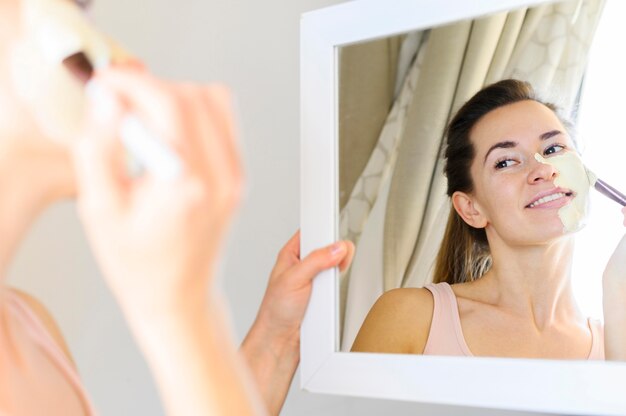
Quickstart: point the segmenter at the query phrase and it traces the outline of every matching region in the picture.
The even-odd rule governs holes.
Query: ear
[[[469,225],[474,228],[485,228],[488,223],[488,219],[483,214],[479,204],[469,195],[463,192],[457,191],[452,196],[452,203],[456,211],[463,220]]]

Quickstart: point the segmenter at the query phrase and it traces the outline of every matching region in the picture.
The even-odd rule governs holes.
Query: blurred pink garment
[[[433,317],[429,334],[423,354],[428,355],[473,356],[466,343],[462,330],[456,297],[449,283],[442,282],[437,284],[430,284],[423,286],[432,293],[434,301]],[[588,319],[588,323],[592,336],[592,345],[587,360],[604,360],[604,336],[601,321]]]
[[[96,415],[84,390],[74,366],[39,318],[17,293],[0,285],[0,415],[22,416],[49,415],[77,416]]]

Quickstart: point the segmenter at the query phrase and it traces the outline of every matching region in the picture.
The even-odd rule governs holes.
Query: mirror
[[[302,331],[301,385],[314,392],[472,406],[576,414],[623,414],[626,406],[614,382],[626,376],[626,366],[622,363],[477,357],[473,358],[403,354],[349,353],[349,349],[367,311],[381,293],[393,287],[420,286],[427,283],[448,211],[440,162],[441,140],[448,117],[483,85],[508,77],[526,78],[565,108],[581,110],[571,114],[582,122],[588,85],[581,84],[586,67],[585,61],[603,5],[577,0],[556,6],[546,1],[420,1],[396,0],[381,6],[368,1],[357,1],[305,14],[301,22],[302,255],[343,236],[360,239],[355,260],[347,279],[333,271],[318,276]],[[533,31],[524,26],[535,19],[536,28],[554,7],[562,7],[561,23],[577,27],[576,46],[563,41],[548,43],[549,56],[559,55],[555,68],[543,67],[539,47],[515,48],[522,39],[532,39]],[[402,132],[380,140],[385,131],[410,118],[410,100],[402,101],[403,91],[418,90],[419,121]],[[428,145],[394,149],[394,141],[425,134],[433,137]],[[403,189],[419,189],[426,195],[407,203]],[[358,296],[354,276],[371,285]],[[539,35],[554,36],[559,24],[548,25]],[[413,180],[394,189],[394,177],[399,176]],[[393,192],[400,195],[394,207],[385,202]],[[350,218],[345,218],[346,207],[353,201],[356,208]],[[568,64],[559,69],[559,64],[571,60],[583,62],[577,67]],[[367,171],[370,160],[379,164],[375,172]],[[363,226],[365,217],[383,219]],[[384,161],[396,157],[393,170]],[[625,186],[602,174],[619,189]],[[423,204],[436,194],[440,201]],[[405,103],[404,113],[393,103]],[[421,236],[415,231],[427,223]],[[430,64],[432,58],[442,59],[439,64]],[[409,163],[416,154],[424,159]],[[409,245],[400,245],[399,239],[409,240]],[[387,241],[387,257],[381,254]],[[410,83],[421,77],[429,81]],[[553,390],[566,384],[568,389]],[[532,61],[521,60],[523,54]]]
[[[593,82],[586,62],[604,11],[604,2],[575,0],[522,8],[454,22],[435,27],[344,46],[338,48],[338,106],[339,238],[352,240],[358,248],[352,268],[340,278],[340,303],[341,351],[349,351],[368,311],[381,294],[394,288],[421,287],[432,281],[435,261],[450,210],[443,170],[443,132],[449,120],[462,104],[483,86],[505,78],[528,80],[547,101],[556,102],[580,130],[597,107],[584,105],[586,95],[581,87]],[[573,265],[573,284],[578,303],[587,317],[602,318],[600,280],[602,269],[618,240],[611,238],[606,247],[578,250]],[[590,219],[592,226],[618,210],[605,207],[600,200]],[[622,189],[626,188],[618,173],[602,171],[602,177]],[[587,144],[584,136],[576,135],[580,148],[603,146],[592,130],[593,141]],[[622,222],[617,219],[605,229],[616,228]]]

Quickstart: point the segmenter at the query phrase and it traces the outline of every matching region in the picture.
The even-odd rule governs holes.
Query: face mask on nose
[[[83,85],[62,63],[66,58],[80,52],[84,53],[96,69],[127,59],[130,56],[93,28],[78,7],[70,1],[62,0],[21,0],[21,39],[13,45],[10,56],[13,85],[18,96],[32,111],[42,133],[46,136],[55,140],[66,141],[74,137],[79,133],[83,120],[85,101]]]
[[[543,157],[536,152],[535,159],[539,162],[553,166],[557,170],[558,174],[554,181],[555,186],[572,190],[575,196],[571,202],[559,209],[558,213],[564,228],[564,232],[574,232],[583,228],[587,220],[589,208],[589,192],[593,183],[593,179],[589,177],[588,172],[579,156],[574,152],[569,151],[547,158]]]

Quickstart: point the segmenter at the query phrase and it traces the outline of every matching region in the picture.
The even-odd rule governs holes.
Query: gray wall
[[[220,80],[230,85],[238,97],[248,183],[247,199],[232,233],[223,267],[223,285],[231,303],[233,321],[238,337],[242,338],[253,320],[264,290],[267,278],[278,250],[298,227],[299,215],[299,17],[300,13],[341,2],[337,0],[267,0],[262,2],[234,0],[209,1],[193,0],[174,2],[166,0],[137,1],[95,0],[92,16],[95,22],[146,62],[157,74],[171,78],[202,81]],[[100,279],[76,219],[72,202],[55,205],[40,219],[21,248],[10,274],[11,282],[38,296],[55,315],[68,341],[88,390],[102,415],[161,415],[162,411],[147,369],[133,342],[111,297]],[[296,382],[283,411],[283,415],[377,415],[385,413],[396,415],[510,415],[519,413],[390,402],[308,394],[299,390]]]

